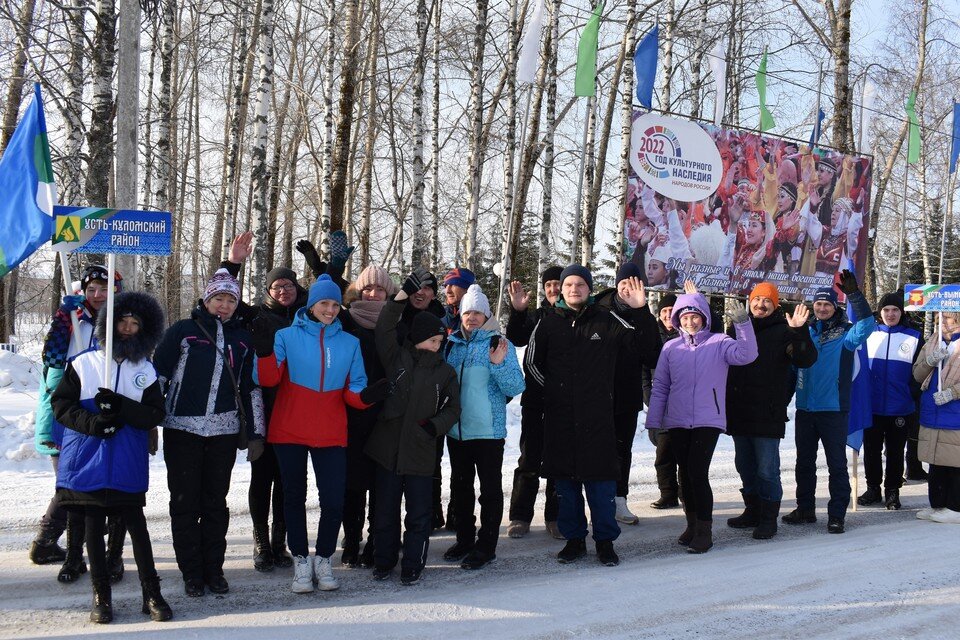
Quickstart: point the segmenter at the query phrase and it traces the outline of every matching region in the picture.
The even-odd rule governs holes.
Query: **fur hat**
[[[561,285],[565,279],[571,276],[577,276],[581,278],[586,282],[588,289],[592,291],[593,285],[592,275],[588,268],[578,264],[571,264],[562,270],[560,277]]]
[[[322,274],[310,288],[307,303],[307,308],[313,307],[318,302],[322,300],[333,300],[342,305],[342,294],[340,288],[331,278],[328,274]]]
[[[437,335],[443,336],[447,334],[440,318],[428,311],[420,311],[413,319],[410,331],[408,335],[411,343],[416,345]]]
[[[396,285],[390,277],[389,273],[383,267],[371,263],[360,272],[354,284],[355,284],[357,291],[362,292],[367,286],[378,285],[386,291],[388,296],[393,296],[397,291]]]
[[[542,286],[550,281],[559,280],[563,270],[560,266],[554,265],[545,269],[542,274],[540,281]]]
[[[159,341],[164,331],[165,325],[164,312],[155,298],[145,292],[132,291],[118,294],[114,300],[114,324],[124,317],[134,316],[140,323],[140,328],[137,334],[124,340],[113,339],[113,357],[134,361],[138,361],[149,358]],[[101,349],[105,348],[107,335],[106,324],[108,315],[105,309],[96,315],[96,333]]]
[[[238,281],[224,268],[219,268],[213,275],[208,282],[204,292],[203,302],[207,303],[210,299],[219,294],[224,293],[231,295],[239,302],[240,298],[240,290]]]
[[[777,287],[773,284],[769,282],[762,282],[757,284],[749,294],[748,301],[752,300],[755,297],[765,297],[770,299],[773,303],[775,307],[779,306],[779,293]]]
[[[471,284],[464,295],[460,302],[459,309],[461,316],[469,311],[480,311],[488,320],[492,315],[490,305],[486,295],[482,291],[479,285]]]

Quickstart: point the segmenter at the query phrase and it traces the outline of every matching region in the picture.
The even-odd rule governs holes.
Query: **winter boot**
[[[150,616],[151,620],[159,622],[170,620],[173,615],[170,607],[161,594],[159,577],[155,576],[141,581],[142,591],[142,613]]]
[[[740,516],[727,519],[727,526],[738,529],[755,528],[760,522],[760,500],[759,496],[751,494],[743,493],[743,500],[746,507]]]
[[[639,518],[629,510],[625,497],[616,496],[615,499],[616,513],[615,517],[617,521],[624,524],[635,525],[639,523]]]
[[[900,510],[901,504],[899,494],[899,489],[895,489],[886,491],[885,500],[885,505],[887,510]]]
[[[712,521],[705,521],[697,520],[695,523],[694,535],[687,549],[688,553],[701,554],[706,552],[713,546],[712,537]]]
[[[572,563],[586,555],[586,547],[584,538],[578,539],[570,539],[562,550],[557,554],[557,558],[560,563],[567,564]]]
[[[360,548],[358,540],[347,540],[345,539],[343,543],[343,549],[341,557],[341,563],[344,567],[353,568],[360,566]]]
[[[482,568],[497,558],[495,553],[478,548],[474,548],[462,561],[460,567],[465,570],[477,570]]]
[[[680,503],[676,496],[666,496],[662,495],[659,499],[650,504],[651,507],[658,510],[674,508],[678,507]]]
[[[545,521],[545,528],[548,534],[555,539],[560,540],[565,540],[564,536],[560,533],[558,523],[557,521]]]
[[[760,514],[759,523],[754,530],[752,535],[754,539],[761,540],[769,539],[775,536],[777,532],[777,520],[780,508],[780,501],[772,501],[760,500]]]
[[[695,529],[696,521],[695,512],[685,510],[686,522],[686,528],[676,541],[683,546],[688,546],[693,538],[695,533]]]
[[[401,585],[406,586],[411,586],[420,581],[422,573],[422,568],[406,568],[401,570]]]
[[[511,538],[522,538],[529,532],[530,526],[529,522],[518,520],[512,520],[507,527],[507,535]]]
[[[605,566],[617,566],[619,563],[619,557],[614,550],[613,541],[597,541],[595,544],[598,561]]]
[[[51,541],[39,538],[34,540],[31,544],[29,555],[31,562],[38,565],[42,565],[63,562],[66,558],[66,553],[64,549],[59,546],[55,540]]]
[[[113,619],[111,585],[108,577],[97,580],[93,582],[93,604],[90,616],[91,622],[98,623],[110,623]]]
[[[364,568],[373,568],[375,564],[374,559],[375,547],[375,543],[372,536],[368,536],[368,538],[359,557],[359,564]]]
[[[789,513],[781,517],[781,521],[785,523],[795,525],[811,523],[815,523],[817,520],[815,509],[802,509],[798,507]]]
[[[865,506],[880,503],[882,500],[881,490],[879,485],[868,485],[868,489],[861,495],[857,499],[857,505]]]
[[[83,557],[83,546],[85,529],[83,516],[78,517],[71,516],[68,520],[68,525],[66,530],[67,546],[65,559],[56,579],[62,583],[73,583],[88,570]]]
[[[253,561],[255,570],[259,572],[271,572],[274,568],[274,563],[273,552],[271,547],[266,523],[255,523],[253,528],[254,550]]]
[[[843,518],[832,516],[828,516],[828,533],[835,534],[841,534],[845,532],[845,526]]]
[[[108,539],[106,549],[107,566],[110,576],[110,583],[116,583],[123,579],[124,571],[124,565],[122,556],[126,533],[126,526],[121,516],[109,516],[107,522]]]
[[[452,562],[460,562],[474,549],[474,542],[462,542],[458,541],[448,549],[443,555],[444,560]]]
[[[288,552],[286,546],[286,533],[285,522],[274,520],[271,530],[271,534],[273,562],[274,566],[280,568],[288,568],[293,566],[293,558]]]

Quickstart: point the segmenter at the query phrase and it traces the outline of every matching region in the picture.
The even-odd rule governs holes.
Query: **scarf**
[[[379,316],[387,301],[356,300],[349,306],[349,312],[352,318],[356,321],[358,325],[365,329],[374,329]]]

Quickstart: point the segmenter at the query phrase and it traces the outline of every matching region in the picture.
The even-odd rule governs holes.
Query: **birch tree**
[[[271,243],[272,235],[268,226],[269,219],[267,205],[267,197],[271,179],[267,159],[268,116],[273,90],[274,59],[273,42],[274,4],[273,0],[262,0],[262,12],[259,36],[259,82],[254,120],[253,146],[251,151],[252,169],[253,210],[256,216],[256,244],[254,250],[255,268],[253,272],[252,283],[254,291],[262,291],[266,289],[266,273],[269,267],[267,263],[267,246]]]

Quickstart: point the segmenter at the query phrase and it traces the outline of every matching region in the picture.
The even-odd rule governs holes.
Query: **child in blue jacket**
[[[506,405],[509,398],[520,395],[525,389],[524,378],[513,345],[504,337],[500,336],[487,299],[478,285],[472,284],[460,302],[460,328],[450,335],[447,350],[447,361],[457,372],[460,383],[460,420],[449,432],[447,438],[452,474],[451,487],[454,520],[457,528],[457,542],[443,555],[447,561],[460,561],[463,569],[479,569],[494,559],[503,512],[502,469],[506,424]],[[475,475],[480,479],[480,531],[476,530],[474,512],[475,507],[474,482]]]

